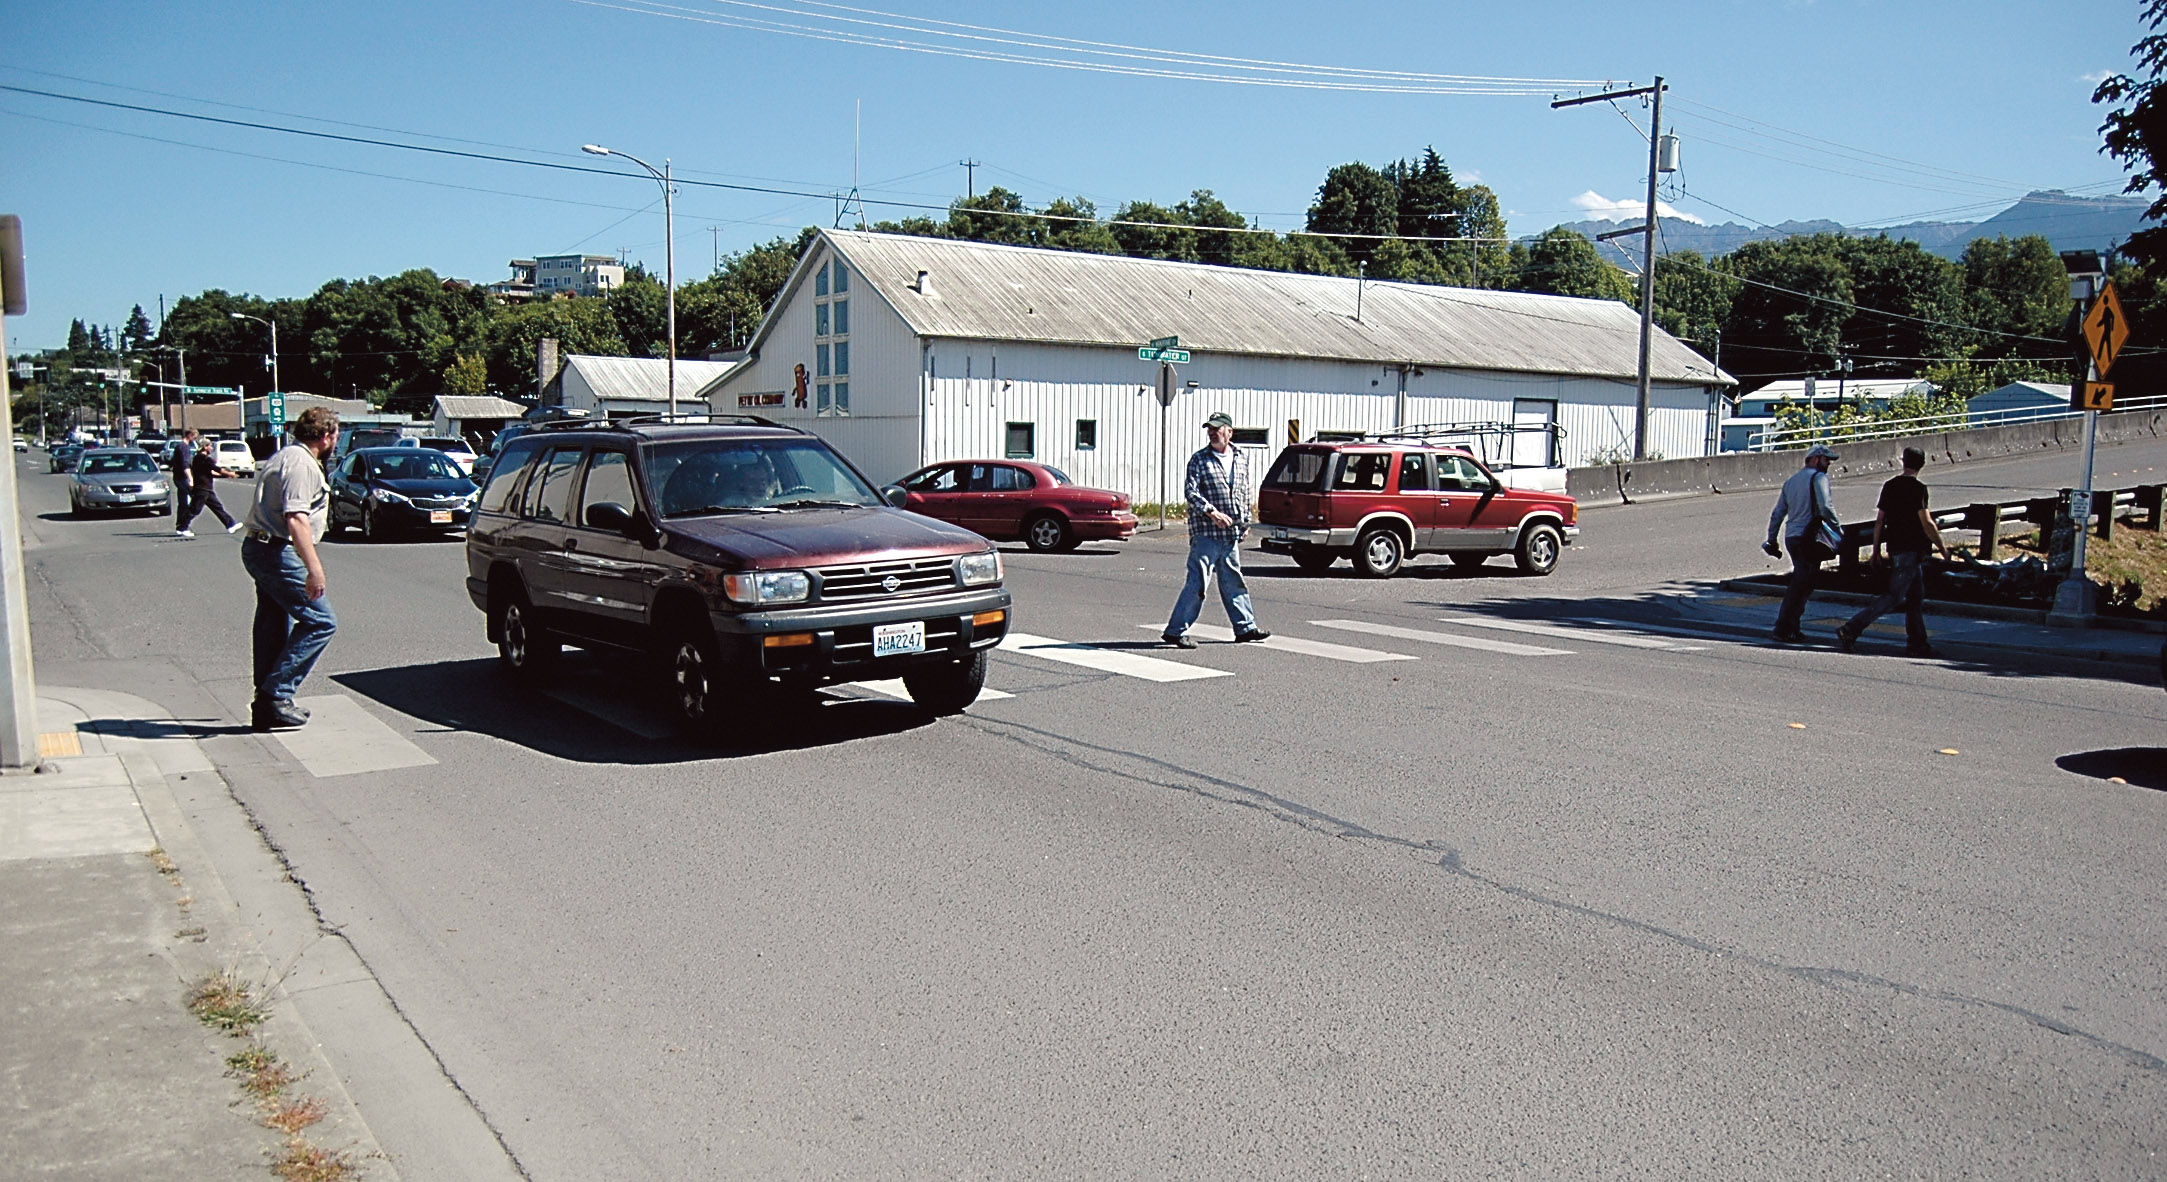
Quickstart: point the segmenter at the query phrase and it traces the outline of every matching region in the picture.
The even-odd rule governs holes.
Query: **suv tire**
[[[560,644],[555,637],[535,624],[531,605],[522,591],[512,589],[498,593],[494,621],[500,668],[516,680],[530,683],[538,680],[554,663],[560,652]]]
[[[719,705],[728,691],[719,651],[710,630],[693,622],[683,622],[672,629],[665,655],[672,721],[681,733],[690,738],[706,738],[713,736]]]
[[[1295,543],[1291,549],[1291,555],[1299,569],[1307,573],[1315,574],[1324,572],[1332,566],[1339,556],[1332,550],[1306,543]]]
[[[1388,578],[1397,573],[1405,559],[1405,545],[1395,531],[1387,528],[1372,528],[1361,535],[1356,543],[1353,558],[1357,573],[1370,578]]]
[[[1074,549],[1077,543],[1072,530],[1066,521],[1056,514],[1043,512],[1026,522],[1023,530],[1024,540],[1030,550],[1041,553],[1060,552]]]
[[[988,652],[981,650],[955,661],[922,667],[904,674],[902,680],[913,701],[922,708],[935,715],[947,715],[961,712],[975,701],[983,686],[988,663]]]
[[[1515,553],[1515,560],[1519,570],[1525,575],[1549,575],[1556,567],[1563,544],[1561,535],[1555,526],[1539,522],[1524,528]]]

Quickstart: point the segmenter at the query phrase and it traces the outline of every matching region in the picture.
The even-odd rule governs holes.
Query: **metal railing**
[[[1970,429],[2080,418],[2086,412],[2059,406],[2011,409],[2006,411],[1953,412],[1895,420],[1861,420],[1842,424],[1829,423],[1786,428],[1768,428],[1748,435],[1745,451],[1766,452],[1802,448],[1817,443],[1860,442]],[[2167,394],[2117,400],[2113,413],[2167,410]]]
[[[1979,561],[1994,561],[2004,521],[2034,524],[2044,536],[2056,523],[2065,501],[2065,494],[2005,502],[1985,502],[1933,511],[1930,515],[1938,528],[1977,531],[1980,540],[1974,552]],[[2167,485],[2149,484],[2111,490],[2103,489],[2093,492],[2090,511],[2082,527],[2102,539],[2111,537],[2118,519],[2133,527],[2159,532],[2163,524],[2163,509],[2167,509]],[[1864,564],[1860,553],[1871,549],[1874,524],[1871,520],[1844,524],[1838,555],[1839,573],[1851,573]]]

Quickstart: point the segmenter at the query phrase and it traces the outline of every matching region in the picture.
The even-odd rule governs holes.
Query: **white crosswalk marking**
[[[1756,628],[1746,632],[1726,632],[1682,627],[1663,624],[1637,623],[1597,618],[1588,618],[1577,621],[1589,624],[1664,635],[1728,642],[1748,642],[1765,638],[1765,630]]]
[[[341,694],[296,699],[297,704],[310,708],[313,715],[305,727],[297,730],[274,732],[274,737],[313,775],[320,778],[436,764],[437,760],[362,707],[358,702]]]
[[[1279,650],[1353,663],[1368,663],[1419,659],[1409,655],[1303,639],[1277,634],[1263,641],[1252,642],[1252,646]],[[1191,635],[1217,642],[1233,642],[1234,632],[1228,628],[1199,624],[1190,627]],[[1138,624],[1139,629],[1162,630],[1163,624]]]
[[[1511,655],[1530,656],[1570,655],[1571,650],[1551,648],[1434,631],[1422,630],[1351,620],[1312,620],[1311,625],[1342,630]]]
[[[1118,650],[1097,647],[1011,631],[999,646],[1002,650],[1156,682],[1173,682],[1230,676],[1226,671],[1188,665]]]
[[[866,690],[885,697],[910,701],[909,692],[900,678],[838,684],[829,689],[836,690],[855,688]],[[980,689],[978,700],[985,701],[1012,698],[1013,694],[988,687]]]
[[[1699,651],[1701,646],[1680,644],[1658,637],[1636,634],[1631,631],[1611,632],[1596,631],[1588,628],[1573,628],[1519,621],[1469,617],[1441,617],[1439,622],[1504,630],[1571,640],[1580,640],[1626,647],[1680,651]],[[1626,624],[1603,624],[1607,627],[1627,628]],[[1594,625],[1598,621],[1585,621]]]

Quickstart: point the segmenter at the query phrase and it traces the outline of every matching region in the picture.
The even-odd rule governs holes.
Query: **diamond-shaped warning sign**
[[[2128,337],[2129,330],[2113,285],[2111,281],[2103,285],[2101,292],[2084,318],[2083,329],[2089,355],[2098,377],[2106,377]]]

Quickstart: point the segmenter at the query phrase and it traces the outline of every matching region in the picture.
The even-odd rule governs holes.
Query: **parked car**
[[[206,444],[211,448],[214,467],[240,475],[254,476],[256,469],[256,462],[253,452],[246,441],[238,439],[219,439]]]
[[[72,472],[85,448],[81,445],[67,443],[54,446],[49,453],[49,472],[55,473]]]
[[[1463,449],[1354,441],[1294,444],[1283,450],[1260,485],[1258,518],[1264,550],[1291,555],[1305,571],[1322,572],[1342,556],[1352,559],[1358,574],[1390,578],[1411,556],[1443,552],[1458,566],[1478,566],[1494,555],[1511,553],[1522,573],[1548,575],[1555,567],[1563,548],[1578,536],[1576,501],[1567,494],[1511,487]]]
[[[406,447],[378,447],[352,452],[332,468],[329,495],[329,529],[334,532],[358,526],[366,540],[378,541],[394,533],[456,530],[467,526],[477,490],[470,479],[449,458],[430,450]]]
[[[809,703],[812,688],[831,682],[899,677],[915,702],[934,713],[959,712],[977,698],[990,652],[1007,633],[1011,601],[998,552],[981,537],[954,526],[890,507],[862,474],[818,436],[752,416],[731,416],[729,424],[562,424],[525,433],[505,446],[483,490],[467,537],[468,589],[506,670],[519,679],[540,676],[565,644],[657,655],[667,673],[671,716],[686,732],[758,735],[793,703]]]
[[[1059,469],[1026,461],[966,460],[931,465],[912,473],[883,492],[892,505],[965,527],[993,540],[1022,540],[1035,552],[1067,551],[1088,540],[1128,540],[1138,528],[1126,494],[1078,485]]]
[[[12,449],[17,452],[27,452],[29,449],[29,444],[27,439],[19,435],[13,437],[12,442]]]
[[[171,488],[153,458],[138,448],[110,448],[84,451],[74,469],[70,485],[71,508],[79,516],[94,511],[148,510],[154,513],[164,513],[171,509]]]
[[[439,452],[457,464],[463,472],[471,475],[477,456],[470,445],[461,439],[453,437],[423,437],[418,441],[421,447]]]
[[[397,427],[360,426],[342,429],[337,446],[338,450],[336,458],[341,458],[358,450],[375,447],[419,447],[419,440]]]

